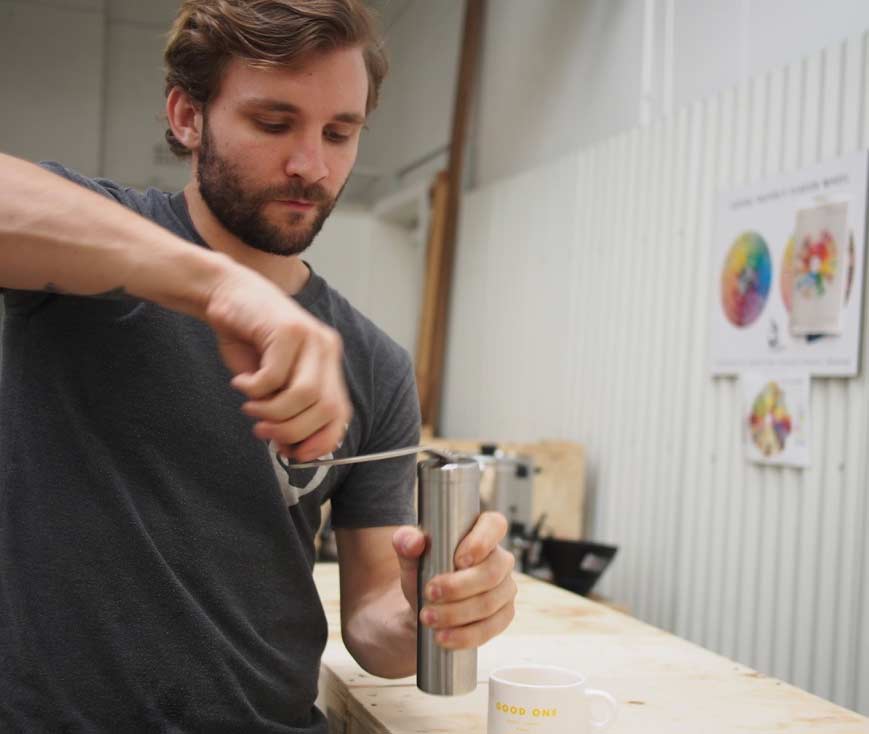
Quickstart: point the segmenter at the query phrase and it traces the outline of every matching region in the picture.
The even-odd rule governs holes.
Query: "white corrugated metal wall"
[[[736,380],[711,377],[706,364],[709,306],[715,282],[710,255],[716,193],[869,146],[869,35],[852,39],[684,109],[669,120],[616,137],[595,148],[469,194],[464,200],[447,362],[443,432],[449,436],[523,440],[558,437],[584,442],[588,451],[589,537],[620,545],[619,555],[600,588],[645,620],[863,713],[869,713],[869,514],[867,483],[869,427],[866,345],[859,379],[814,379],[812,399],[812,467],[806,471],[750,465],[742,458],[739,390]]]

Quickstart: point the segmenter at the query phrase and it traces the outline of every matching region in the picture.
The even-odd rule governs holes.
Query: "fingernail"
[[[428,609],[424,609],[422,613],[422,619],[423,623],[429,626],[433,624],[437,621],[437,614],[432,610]]]
[[[427,595],[430,600],[435,601],[441,598],[442,592],[441,588],[437,584],[433,584],[428,587],[428,591]]]
[[[449,642],[449,631],[441,631],[436,634],[436,642],[443,644]]]

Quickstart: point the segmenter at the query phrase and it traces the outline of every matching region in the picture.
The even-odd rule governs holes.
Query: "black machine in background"
[[[589,541],[565,540],[545,536],[545,514],[535,519],[532,516],[533,478],[539,470],[531,456],[503,452],[494,444],[482,444],[477,458],[484,470],[480,495],[484,508],[499,511],[508,519],[509,529],[502,545],[513,553],[517,562],[517,568],[523,572],[582,595],[588,594],[616,555],[617,547]]]

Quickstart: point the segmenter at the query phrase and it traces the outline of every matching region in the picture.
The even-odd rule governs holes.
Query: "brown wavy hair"
[[[314,53],[357,46],[362,49],[368,75],[367,113],[374,109],[378,101],[380,85],[387,71],[387,59],[372,14],[361,0],[184,0],[169,33],[164,59],[166,69],[165,96],[175,87],[179,87],[204,108],[218,92],[224,70],[232,58],[241,58],[253,66],[268,68],[291,65]],[[167,127],[165,137],[174,154],[186,157],[190,152]]]

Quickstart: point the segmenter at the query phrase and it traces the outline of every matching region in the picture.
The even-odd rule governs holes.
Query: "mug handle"
[[[599,729],[605,729],[610,727],[614,722],[616,718],[617,708],[617,704],[613,696],[605,691],[594,689],[586,689],[584,692],[586,696],[603,700],[607,704],[608,714],[605,718],[601,719],[592,718],[591,723],[594,728]]]

